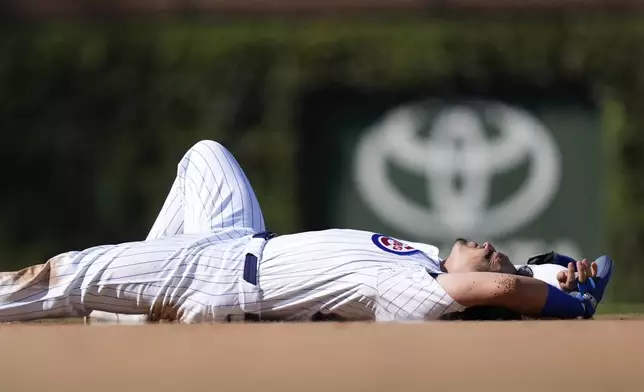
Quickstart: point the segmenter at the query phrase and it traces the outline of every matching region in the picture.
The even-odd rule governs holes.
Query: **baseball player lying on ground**
[[[522,275],[506,256],[489,243],[479,244],[461,239],[456,240],[447,259],[439,259],[437,248],[427,244],[400,241],[385,235],[358,230],[334,229],[276,236],[265,231],[262,212],[247,178],[230,152],[216,142],[202,141],[193,146],[180,161],[176,180],[146,241],[97,246],[81,251],[66,252],[52,258],[45,263],[14,272],[0,274],[0,321],[17,321],[61,317],[86,316],[95,311],[145,316],[151,320],[167,320],[187,323],[240,320],[313,320],[331,315],[344,320],[434,320],[470,307],[497,306],[531,317],[564,318],[592,317],[611,276],[612,263],[607,256],[589,264],[586,260],[561,266],[551,278],[554,284]],[[551,255],[541,255],[539,264],[554,266],[559,259]]]

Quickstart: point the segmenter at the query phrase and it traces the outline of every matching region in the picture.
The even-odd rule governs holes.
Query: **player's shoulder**
[[[330,237],[337,238],[341,238],[345,241],[359,243],[366,247],[373,247],[373,249],[389,256],[386,261],[390,262],[399,258],[401,262],[408,262],[413,259],[427,267],[428,269],[440,271],[440,264],[439,249],[434,245],[418,242],[414,242],[403,239],[387,234],[376,232],[356,229],[336,228],[331,228],[320,231]]]
[[[440,260],[439,254],[439,250],[436,246],[429,244],[418,242],[407,242],[408,245],[415,248],[420,250],[424,253],[429,257],[435,260]]]

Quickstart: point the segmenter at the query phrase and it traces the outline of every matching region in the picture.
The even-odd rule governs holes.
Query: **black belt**
[[[247,253],[245,257],[243,276],[243,279],[250,284],[257,285],[258,257],[250,253]],[[266,231],[253,235],[253,238],[262,238],[267,241],[272,238],[277,236],[275,233]],[[244,313],[244,320],[248,322],[257,322],[261,320],[260,315],[251,313]]]

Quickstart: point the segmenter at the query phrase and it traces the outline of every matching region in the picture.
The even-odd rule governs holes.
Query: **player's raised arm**
[[[611,274],[589,279],[584,284],[585,292],[578,295],[564,292],[557,288],[539,280],[527,277],[501,273],[471,272],[467,273],[444,274],[437,277],[437,281],[449,296],[464,307],[479,306],[500,306],[525,315],[538,317],[557,318],[564,318],[593,317],[597,304],[596,296],[601,296]]]
[[[524,315],[545,318],[563,318],[592,317],[611,276],[613,262],[605,256],[598,259],[591,276],[583,273],[578,276],[581,285],[577,288],[577,275],[566,284],[582,292],[570,293],[537,279],[518,275],[494,272],[461,272],[434,274],[429,274],[421,267],[406,265],[395,265],[382,268],[378,275],[377,286],[378,298],[376,310],[376,321],[435,320],[448,313],[457,312],[469,307],[480,306],[502,307]]]

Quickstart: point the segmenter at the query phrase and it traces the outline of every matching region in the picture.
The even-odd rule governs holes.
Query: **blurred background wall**
[[[269,1],[122,1],[98,4],[69,0],[0,0],[0,162],[3,172],[0,199],[0,267],[13,270],[68,250],[144,238],[163,202],[183,152],[200,139],[218,140],[232,151],[246,171],[262,205],[269,228],[280,233],[335,227],[359,228],[444,246],[460,235],[479,241],[492,239],[518,263],[533,254],[554,249],[573,256],[593,258],[608,252],[620,263],[610,296],[614,301],[643,301],[644,203],[644,67],[644,19],[639,1],[423,1],[419,0]]]

